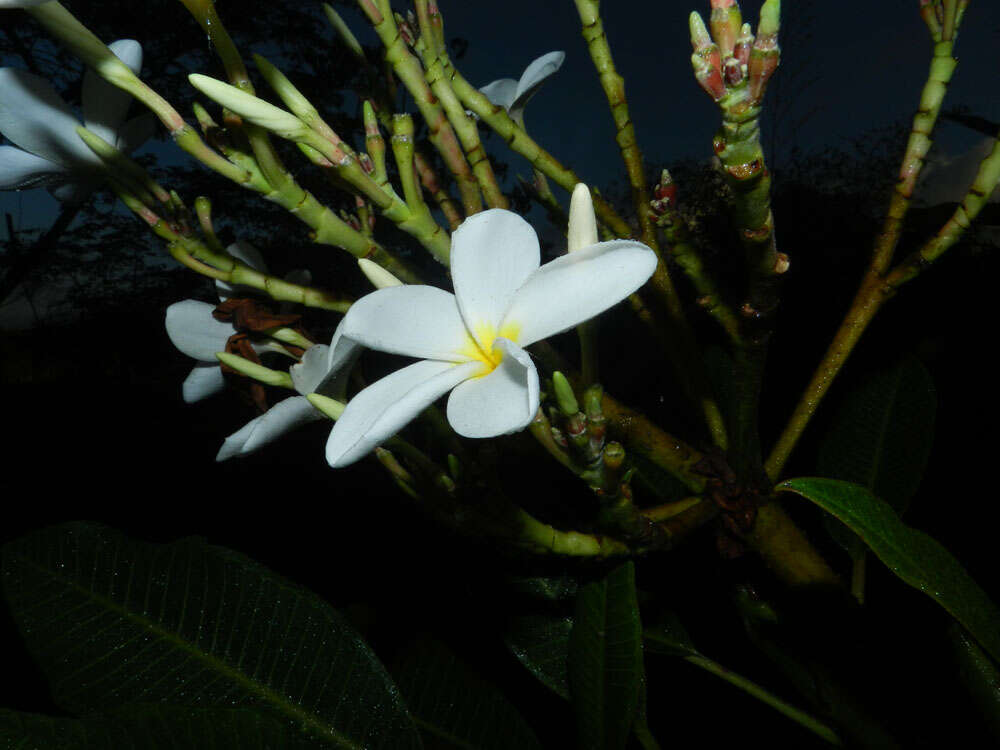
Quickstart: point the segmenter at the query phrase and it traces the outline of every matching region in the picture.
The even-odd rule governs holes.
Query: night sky
[[[874,128],[911,120],[931,55],[929,36],[917,12],[917,0],[825,2],[785,2],[781,35],[782,64],[768,92],[768,103],[779,97],[793,99],[789,115],[777,126],[783,150],[795,146],[809,150],[839,145]],[[501,3],[440,1],[447,36],[469,41],[468,51],[456,64],[470,82],[480,86],[501,77],[517,78],[530,60],[549,51],[562,50],[567,54],[563,68],[548,81],[526,108],[527,130],[550,152],[591,184],[604,185],[625,179],[610,115],[581,34],[575,8],[569,0],[511,0]],[[687,17],[692,9],[708,15],[707,3],[641,0],[602,3],[602,14],[618,70],[623,76],[639,143],[648,162],[666,167],[679,158],[709,158],[711,138],[718,123],[717,109],[692,79]],[[1000,122],[1000,100],[995,91],[995,47],[1000,40],[1000,3],[976,0],[970,4],[956,48],[959,64],[944,107],[962,106],[983,117]],[[57,205],[43,190],[0,194],[0,212],[13,212],[18,226],[45,225]],[[981,141],[982,137],[944,121],[934,135],[944,157],[954,157]],[[364,44],[378,41],[359,14],[348,8],[343,14]],[[743,2],[744,19],[756,27],[759,2]],[[521,158],[504,151],[515,173],[529,174]],[[229,3],[217,3],[224,19]],[[162,152],[166,147],[160,142],[147,147]],[[15,12],[4,12],[5,23]],[[184,112],[186,103],[174,102]]]

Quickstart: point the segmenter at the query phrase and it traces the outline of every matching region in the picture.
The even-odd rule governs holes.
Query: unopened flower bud
[[[404,285],[401,281],[388,271],[378,264],[370,260],[362,258],[358,260],[358,264],[363,272],[376,289],[380,289]]]
[[[554,371],[552,379],[554,394],[560,410],[564,416],[569,417],[579,412],[579,406],[571,385],[565,376],[560,371]]]
[[[235,87],[213,78],[200,74],[192,74],[187,77],[193,86],[214,101],[250,122],[289,140],[297,140],[310,129],[295,116],[261,99],[246,93]]]
[[[598,243],[597,223],[589,188],[582,183],[578,183],[575,187],[572,194],[569,214],[567,244],[570,253]]]

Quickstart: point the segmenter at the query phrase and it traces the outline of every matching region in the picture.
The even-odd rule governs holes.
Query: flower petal
[[[171,342],[183,353],[197,360],[205,362],[217,362],[216,353],[224,350],[228,338],[234,334],[235,330],[231,324],[219,321],[212,316],[213,306],[204,302],[193,300],[185,300],[169,305],[166,314],[166,329]]]
[[[516,342],[523,347],[586,321],[616,304],[643,285],[655,269],[657,260],[652,250],[637,241],[617,240],[597,244],[560,257],[544,265],[518,290],[504,319],[503,325],[520,327]]]
[[[151,113],[145,113],[127,121],[119,128],[116,142],[113,143],[122,153],[129,154],[136,150],[154,135],[156,131],[157,121]]]
[[[554,51],[541,56],[528,65],[517,84],[516,91],[509,109],[522,109],[545,80],[559,70],[565,59],[565,53],[561,51]]]
[[[216,457],[216,461],[223,461],[235,456],[244,456],[262,448],[298,426],[325,418],[302,395],[284,399],[260,416],[256,418],[225,440]]]
[[[291,366],[290,375],[296,390],[303,396],[315,392],[318,385],[324,380],[328,373],[329,347],[325,345],[314,345],[305,351],[299,363]]]
[[[85,126],[111,145],[117,145],[119,128],[123,121],[132,99],[131,95],[107,82],[90,68],[84,74],[82,88],[82,106]],[[108,45],[109,49],[137,75],[141,67],[142,55],[141,45],[133,39],[120,39]]]
[[[352,367],[363,351],[363,346],[351,339],[342,335],[344,322],[343,318],[334,334],[330,347],[325,347],[327,351],[326,374],[322,381],[315,386],[314,391],[331,398],[342,401],[346,400],[345,396],[347,383]]]
[[[518,82],[512,79],[498,79],[478,89],[483,94],[495,105],[509,109],[513,103],[516,96]]]
[[[515,293],[540,266],[540,250],[536,233],[530,225],[516,213],[499,209],[491,209],[476,214],[467,219],[452,235],[451,269],[457,303],[467,328],[487,352],[492,348],[492,342]]]
[[[57,187],[50,189],[51,194],[58,200],[64,204],[78,204],[86,200],[100,185],[100,181],[84,176],[68,173],[67,178],[68,182]]]
[[[20,148],[61,165],[71,167],[86,165],[100,166],[101,162],[75,133],[80,124],[76,117],[50,84],[42,78],[24,70],[0,67],[0,132]]]
[[[226,247],[226,253],[254,269],[266,273],[268,269],[262,255],[258,249],[250,243],[245,241],[237,241]],[[247,290],[246,286],[233,285],[220,280],[216,280],[216,288],[221,300],[234,296],[242,290]]]
[[[448,400],[447,415],[449,422],[458,434],[472,438],[484,438],[521,431],[530,423],[539,409],[539,383],[537,371],[528,353],[505,338],[497,338],[496,344],[503,352],[503,360],[493,371],[484,377],[471,379],[459,384],[452,392]]]
[[[475,348],[460,314],[454,295],[438,288],[419,285],[405,285],[378,290],[361,298],[350,307],[342,323],[342,334],[371,349],[420,358],[459,362],[469,361],[470,350]]]
[[[478,374],[485,366],[478,361],[459,364],[424,360],[398,370],[359,392],[349,403],[332,430],[326,446],[326,459],[333,468],[345,466],[358,460],[401,429],[438,398],[463,381]]]
[[[0,190],[25,189],[48,186],[66,181],[67,171],[64,167],[11,145],[0,145]]]
[[[219,363],[199,363],[193,368],[182,384],[182,397],[185,403],[194,403],[214,395],[222,391],[226,385]]]

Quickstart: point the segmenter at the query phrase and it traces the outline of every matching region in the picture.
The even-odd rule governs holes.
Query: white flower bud
[[[235,87],[213,78],[199,74],[192,74],[187,77],[193,86],[214,101],[252,123],[289,140],[297,140],[309,130],[297,117],[261,99],[246,93]]]
[[[367,259],[359,259],[358,263],[362,271],[373,285],[378,289],[404,285],[401,281],[388,271],[376,263]]]
[[[589,189],[584,183],[578,183],[575,187],[572,194],[569,215],[567,245],[570,253],[598,243],[597,222]]]

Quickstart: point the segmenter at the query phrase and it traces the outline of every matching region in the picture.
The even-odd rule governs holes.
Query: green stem
[[[511,118],[503,107],[496,105],[463,78],[456,68],[450,67],[447,72],[453,89],[465,106],[476,114],[506,141],[511,149],[528,160],[534,168],[546,175],[570,193],[577,184],[583,182],[573,171],[566,168],[540,146],[520,127]],[[604,200],[595,194],[594,206],[598,219],[609,227],[619,237],[631,237],[634,233],[633,228]]]
[[[439,101],[461,144],[487,205],[492,208],[509,208],[508,201],[501,191],[491,164],[480,139],[477,125],[468,115],[451,86],[444,70],[451,65],[447,61],[447,52],[445,47],[436,43],[436,30],[432,27],[427,0],[415,0],[421,35],[421,51],[426,81]]]
[[[866,567],[867,555],[866,550],[862,550],[857,558],[853,559],[851,585],[851,593],[857,601],[859,605],[863,605],[865,596]]]
[[[396,25],[388,2],[381,0],[375,3],[370,0],[357,0],[378,34],[385,49],[385,58],[410,93],[428,126],[429,138],[449,168],[456,181],[466,215],[477,213],[482,207],[478,185],[454,131],[443,109],[430,89],[419,61],[408,49]]]
[[[937,120],[949,83],[958,61],[953,57],[953,41],[936,41],[934,48],[929,73],[921,95],[918,112],[915,116],[883,227],[876,241],[871,267],[880,274],[886,273],[900,238],[904,219],[910,205],[913,190],[920,175],[926,154],[931,144],[930,136]]]
[[[773,708],[832,745],[841,747],[842,743],[836,733],[828,726],[809,714],[789,704],[751,680],[737,673],[733,672],[709,658],[699,655],[690,655],[682,658],[688,662],[726,681]]]
[[[921,98],[883,228],[875,243],[869,268],[845,317],[765,463],[767,473],[773,481],[779,476],[786,462],[831,384],[866,328],[880,308],[899,286],[915,277],[958,240],[982,206],[983,190],[1000,177],[1000,153],[996,146],[981,166],[971,191],[952,217],[934,238],[887,273],[902,230],[902,223],[909,206],[912,189],[921,170],[924,156],[930,144],[929,136],[937,118],[949,82],[957,62],[952,55],[953,37],[962,14],[953,7],[947,12],[949,32],[946,37],[936,21],[927,21],[935,46],[928,76]]]
[[[633,201],[640,225],[642,241],[660,256],[649,205],[650,201],[649,191],[644,173],[642,155],[638,145],[625,94],[624,80],[615,68],[610,48],[599,13],[599,0],[575,0],[582,26],[582,32],[609,104],[616,128],[616,137],[631,185]]]

